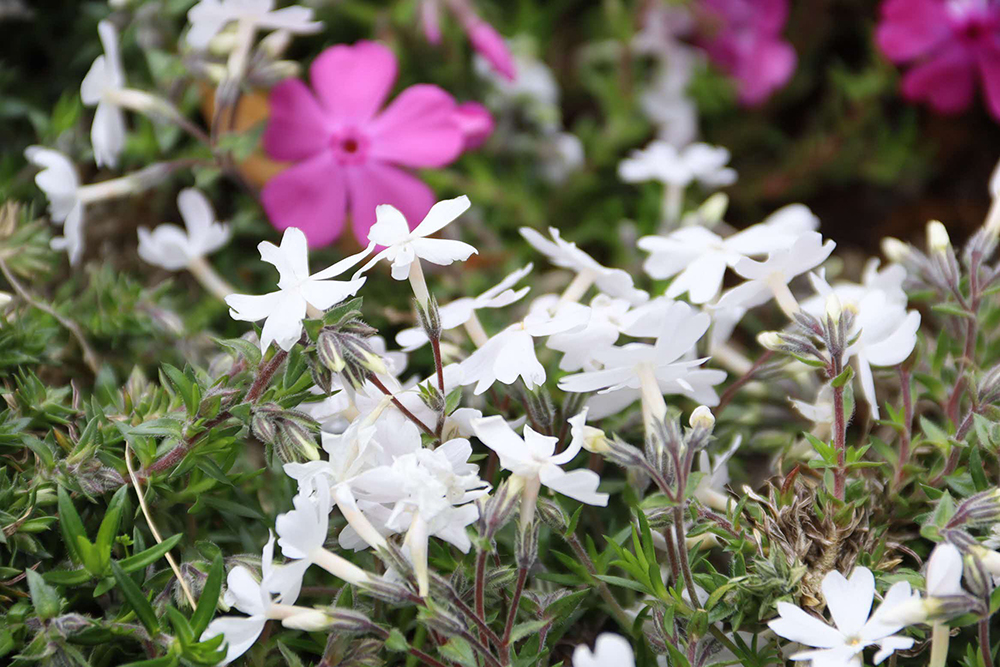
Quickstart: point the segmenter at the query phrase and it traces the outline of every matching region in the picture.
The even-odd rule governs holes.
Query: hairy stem
[[[689,593],[691,602],[695,608],[701,608],[701,603],[697,594],[689,561],[686,543],[686,532],[684,526],[684,513],[682,505],[675,505],[673,509],[674,525],[676,546],[678,557],[678,564],[684,579],[685,585]]]
[[[902,483],[905,474],[904,467],[909,461],[911,442],[911,432],[913,416],[913,408],[911,378],[910,371],[901,365],[899,369],[903,409],[903,429],[900,435],[900,446],[898,459],[894,477],[894,487],[899,488]]]
[[[611,610],[612,614],[621,627],[626,631],[630,631],[632,622],[628,615],[615,598],[607,584],[597,578],[597,569],[586,550],[575,535],[563,535],[564,539],[574,552],[593,580],[599,594]]]
[[[509,665],[510,657],[510,651],[509,647],[511,635],[516,618],[520,600],[524,589],[528,574],[528,569],[523,567],[518,569],[518,575],[513,596],[511,600],[503,637],[501,650],[506,653],[506,661]]]
[[[487,555],[486,550],[480,550],[477,555],[475,578],[475,614],[480,618],[485,618],[485,575]],[[486,634],[480,629],[480,635],[481,641],[486,641]]]
[[[396,398],[393,394],[381,381],[375,374],[371,374],[368,379],[381,391],[386,395],[400,412],[427,434],[433,437],[436,436],[435,432],[417,417]]]
[[[981,654],[984,667],[993,667],[991,643],[990,639],[989,618],[978,621],[979,637]]]

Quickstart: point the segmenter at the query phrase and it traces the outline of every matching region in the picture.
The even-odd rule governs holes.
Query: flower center
[[[968,43],[974,43],[996,31],[1000,24],[1000,6],[987,0],[949,0],[946,7],[953,29],[960,39]]]
[[[355,127],[348,127],[334,133],[329,140],[329,145],[339,163],[343,165],[360,164],[366,162],[369,145],[369,139]]]

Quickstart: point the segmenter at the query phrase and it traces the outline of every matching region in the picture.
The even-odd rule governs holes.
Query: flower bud
[[[928,249],[932,252],[944,252],[951,245],[949,236],[945,226],[939,221],[933,220],[927,223],[926,233]]]
[[[986,570],[995,576],[1000,576],[1000,552],[995,551],[976,545],[969,547],[970,554],[979,561]]]
[[[704,226],[711,227],[721,221],[726,212],[729,202],[728,196],[724,193],[719,192],[714,194],[705,200],[698,209],[698,213]]]
[[[780,351],[784,344],[781,337],[777,332],[771,331],[765,331],[757,335],[757,340],[760,345],[766,349],[774,351]]]
[[[519,496],[511,487],[509,481],[504,480],[491,495],[477,499],[476,503],[479,508],[480,514],[477,524],[480,535],[484,538],[490,540],[509,522],[513,515]]]
[[[518,568],[530,570],[536,562],[538,553],[538,525],[536,521],[531,526],[523,530],[517,531],[515,542],[515,557]]]
[[[343,370],[346,363],[338,348],[335,334],[331,331],[325,329],[319,333],[316,349],[319,361],[326,367],[335,373],[339,373]]]
[[[312,432],[296,421],[288,419],[282,419],[278,427],[278,439],[274,442],[276,450],[283,463],[319,460],[319,447]]]
[[[317,610],[308,610],[282,619],[282,626],[286,628],[300,630],[310,632],[321,631],[329,629],[333,626],[333,619],[324,612]]]
[[[277,429],[275,424],[271,419],[261,412],[255,412],[251,418],[251,431],[256,439],[263,443],[272,443],[277,437]]]
[[[839,297],[835,293],[831,293],[826,299],[825,304],[825,314],[830,321],[834,323],[838,323],[841,317],[843,310]]]
[[[706,405],[701,405],[692,412],[689,419],[689,424],[691,428],[698,429],[713,430],[715,423],[715,418],[710,409]]]
[[[894,237],[887,237],[881,240],[881,248],[883,253],[891,262],[898,263],[904,262],[911,255],[911,250],[910,245]]]

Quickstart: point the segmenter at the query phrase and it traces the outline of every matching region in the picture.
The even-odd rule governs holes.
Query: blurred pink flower
[[[787,22],[789,6],[788,0],[702,0],[701,9],[709,29],[699,40],[713,62],[737,80],[739,99],[744,106],[754,106],[763,103],[772,93],[786,84],[794,72],[797,60],[796,53],[790,44],[781,38],[781,32]]]
[[[312,90],[296,78],[277,84],[270,96],[271,115],[262,142],[271,158],[296,163],[271,179],[262,190],[262,203],[273,225],[280,230],[294,226],[304,231],[311,247],[327,245],[341,235],[350,210],[353,232],[361,243],[366,245],[369,228],[374,224],[376,206],[389,203],[401,211],[408,221],[421,221],[436,200],[431,188],[403,168],[442,167],[455,160],[471,141],[466,134],[468,111],[462,111],[450,94],[435,85],[417,84],[402,91],[385,109],[381,109],[398,75],[395,54],[381,44],[365,41],[350,45],[339,45],[326,49],[313,62],[309,71]]]
[[[957,113],[967,108],[972,102],[978,77],[982,78],[988,110],[995,119],[1000,120],[1000,3],[996,0],[887,0],[881,4],[881,21],[877,27],[876,40],[883,53],[895,63],[914,62],[914,66],[902,77],[902,93],[908,100],[925,102],[939,113]]]
[[[472,150],[481,146],[489,137],[495,128],[495,122],[491,113],[481,104],[477,102],[466,102],[458,105],[456,109],[456,118],[465,138],[464,150]]]
[[[445,0],[445,4],[461,24],[468,37],[473,49],[485,58],[493,69],[512,82],[516,77],[516,68],[512,54],[500,33],[476,13],[469,0]],[[432,44],[437,45],[441,42],[440,13],[442,0],[421,0],[420,10],[421,22],[425,37]]]

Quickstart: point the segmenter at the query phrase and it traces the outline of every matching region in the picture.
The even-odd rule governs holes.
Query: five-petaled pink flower
[[[794,72],[797,60],[796,53],[790,44],[781,38],[781,33],[787,21],[789,9],[788,0],[702,0],[701,9],[706,28],[699,42],[713,62],[737,80],[739,101],[748,107],[762,104],[772,93],[786,84]]]
[[[973,100],[977,78],[982,77],[988,109],[993,117],[1000,121],[1000,0],[886,0],[881,7],[881,19],[876,35],[878,45],[888,58],[897,63],[914,62],[914,66],[902,78],[902,93],[908,100],[927,102],[938,113],[957,113],[967,108]]]
[[[417,84],[402,91],[387,107],[381,109],[398,75],[395,54],[381,44],[363,41],[352,45],[337,45],[324,50],[310,67],[311,91],[301,80],[289,79],[276,86],[270,95],[271,116],[262,141],[271,158],[296,163],[271,179],[261,192],[264,207],[275,228],[300,227],[312,247],[327,245],[342,233],[349,210],[355,237],[365,245],[377,205],[392,204],[410,221],[421,221],[437,199],[429,187],[403,168],[442,167],[454,161],[467,146],[474,145],[479,138],[466,133],[483,131],[481,122],[473,129],[468,122],[469,107],[459,107],[451,95],[435,85]]]

